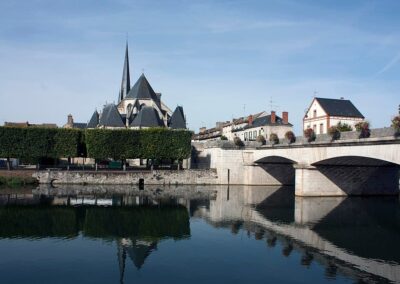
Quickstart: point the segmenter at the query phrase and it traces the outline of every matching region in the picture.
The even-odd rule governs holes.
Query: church
[[[100,113],[95,111],[87,124],[85,128],[106,128],[110,129],[119,128],[124,128],[139,129],[153,127],[162,127],[174,129],[186,129],[186,119],[182,106],[177,106],[173,112],[161,99],[161,93],[155,92],[143,73],[132,87],[130,83],[130,73],[129,62],[128,45],[126,43],[125,58],[121,85],[118,96],[118,104],[111,103],[105,105]]]

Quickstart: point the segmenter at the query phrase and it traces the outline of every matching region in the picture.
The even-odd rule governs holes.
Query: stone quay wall
[[[120,171],[69,171],[49,170],[34,172],[33,177],[37,178],[40,184],[92,184],[105,185],[109,184],[132,185],[137,185],[142,182],[145,185],[181,185],[204,184],[218,184],[218,178],[217,171],[213,169],[198,169],[194,170],[177,170],[173,171],[169,170],[139,171],[128,172]]]

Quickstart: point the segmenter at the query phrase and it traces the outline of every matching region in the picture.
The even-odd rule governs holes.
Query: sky
[[[341,98],[350,99],[370,122],[373,128],[389,126],[391,118],[397,113],[400,100],[400,1],[294,0],[162,0],[158,1],[144,0],[87,0],[32,0],[26,1],[0,0],[0,125],[6,121],[65,124],[69,113],[73,115],[75,122],[87,122],[96,108],[100,111],[104,104],[117,101],[122,75],[125,44],[128,39],[132,85],[143,71],[155,91],[161,92],[163,101],[173,110],[178,104],[184,107],[189,128],[196,131],[202,126],[213,127],[217,121],[224,121],[262,111],[289,111],[289,119],[297,133],[301,132],[304,113],[314,97]]]

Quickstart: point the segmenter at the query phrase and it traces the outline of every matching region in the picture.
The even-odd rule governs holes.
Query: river
[[[0,189],[0,283],[326,283],[400,283],[400,203],[398,197],[341,197],[307,198],[295,197],[293,187],[235,186],[195,186],[147,187],[143,190],[126,186],[62,186],[55,188],[42,186],[32,189]]]

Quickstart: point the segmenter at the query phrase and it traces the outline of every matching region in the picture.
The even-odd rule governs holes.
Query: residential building
[[[288,122],[288,112],[283,112],[281,117],[277,116],[275,111],[271,111],[270,115],[266,111],[254,114],[252,114],[246,117],[242,117],[224,122],[217,122],[215,127],[208,129],[201,127],[199,133],[194,136],[194,140],[198,141],[213,140],[219,140],[223,134],[228,140],[233,140],[235,137],[239,137],[242,141],[252,141],[256,140],[257,136],[261,135],[268,139],[271,133],[277,134],[279,138],[284,138],[286,131],[292,131],[293,125]]]
[[[303,129],[312,128],[316,134],[327,134],[329,127],[337,125],[339,123],[345,123],[354,128],[355,124],[359,122],[364,120],[364,116],[361,113],[353,104],[350,100],[340,99],[318,98],[314,98],[304,117],[303,122]]]

